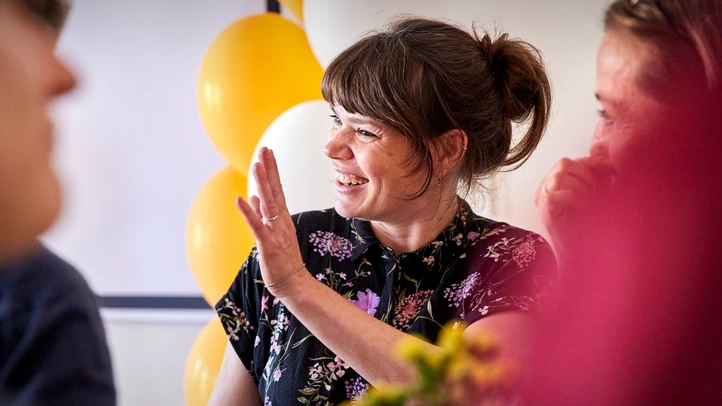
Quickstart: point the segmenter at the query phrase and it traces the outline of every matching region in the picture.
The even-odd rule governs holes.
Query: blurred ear
[[[467,142],[467,136],[464,131],[457,129],[452,129],[441,135],[435,144],[434,153],[435,176],[443,177],[447,175],[457,167],[464,155]]]

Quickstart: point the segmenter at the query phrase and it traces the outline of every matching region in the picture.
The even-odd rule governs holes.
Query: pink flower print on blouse
[[[480,237],[480,233],[474,231],[470,231],[467,235],[467,239],[471,241],[475,241],[476,239]]]
[[[368,314],[373,316],[380,302],[380,297],[373,292],[369,289],[366,289],[366,293],[362,292],[357,292],[357,300],[350,299],[351,302],[360,309],[364,311]]]
[[[357,405],[368,389],[368,383],[364,382],[362,378],[358,377],[345,382],[345,386],[347,398],[351,400],[351,405]]]
[[[329,362],[327,365],[328,370],[333,373],[338,377],[341,377],[345,375],[345,373],[344,369],[347,368],[347,367],[344,362],[340,357],[336,356],[333,361]]]
[[[472,273],[469,277],[457,284],[452,284],[451,287],[444,290],[444,297],[450,301],[449,307],[459,307],[462,301],[473,293],[479,277],[478,273]]]
[[[395,313],[392,323],[395,328],[403,330],[409,327],[415,319],[422,307],[427,303],[429,298],[433,292],[433,290],[426,290],[407,296],[396,306]]]
[[[461,232],[450,240],[456,242],[456,244],[460,246],[462,243],[463,234]]]
[[[315,246],[314,251],[315,252],[322,256],[329,254],[333,257],[343,260],[351,257],[352,243],[347,239],[331,232],[323,231],[318,231],[310,234],[309,238],[309,242]]]
[[[508,231],[509,225],[503,224],[491,230],[484,234],[483,238],[488,238],[494,236],[499,235]]]
[[[518,266],[523,268],[531,262],[536,257],[536,252],[534,242],[534,237],[532,234],[528,234],[514,249],[512,253],[512,257]]]

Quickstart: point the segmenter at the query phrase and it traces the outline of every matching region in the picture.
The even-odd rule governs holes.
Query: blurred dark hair
[[[70,7],[70,0],[22,0],[22,2],[32,14],[39,18],[50,30],[55,36],[59,35],[65,23]]]
[[[654,41],[662,49],[671,52],[674,56],[666,59],[660,66],[688,72],[692,64],[700,65],[709,88],[714,88],[720,86],[720,66],[722,59],[722,1],[718,0],[616,0],[607,9],[604,20],[605,30],[626,30],[635,35]]]
[[[446,22],[414,17],[405,17],[391,23],[386,30],[363,38],[336,57],[327,68],[322,83],[323,97],[331,103],[341,105],[346,111],[365,115],[388,124],[409,138],[420,158],[413,171],[426,170],[426,180],[416,196],[423,194],[428,188],[433,176],[431,147],[448,130],[460,129],[468,136],[467,147],[460,169],[460,179],[468,191],[479,180],[502,168],[515,169],[527,160],[542,138],[548,121],[551,101],[550,84],[538,50],[527,43],[504,34],[493,40],[486,31],[481,38],[474,27],[470,32]],[[513,124],[528,123],[529,127],[522,139],[513,145]]]

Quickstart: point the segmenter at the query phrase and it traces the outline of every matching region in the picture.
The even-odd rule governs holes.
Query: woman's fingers
[[[595,174],[590,165],[580,160],[575,160],[564,158],[558,162],[552,170],[550,174],[559,174],[568,177],[573,177],[586,184],[591,188],[595,181]],[[547,189],[551,186],[547,185]]]
[[[257,183],[260,212],[265,219],[274,218],[281,214],[280,208],[278,206],[270,185],[268,180],[268,176],[263,163],[262,162],[258,162],[253,165],[253,173]],[[263,155],[263,149],[259,154],[259,155]]]
[[[267,150],[265,154],[268,168],[267,173],[269,181],[276,203],[280,210],[287,211],[287,208],[285,198],[285,194],[283,193],[280,175],[275,157],[275,155],[272,150]]]
[[[548,218],[555,218],[561,216],[567,216],[576,212],[582,210],[588,206],[588,201],[585,196],[581,195],[579,190],[571,189],[564,190],[559,190],[552,194],[549,194],[542,204],[542,216]]]
[[[262,219],[254,208],[240,196],[236,200],[236,204],[239,210],[240,210],[253,234],[257,241],[261,241],[266,239],[268,235],[268,232]]]
[[[560,192],[571,191],[578,197],[588,203],[595,196],[595,187],[594,182],[587,179],[582,179],[565,172],[560,172],[552,176],[547,178],[542,184],[540,192],[544,192],[548,195],[554,195]]]
[[[591,156],[578,159],[577,161],[581,164],[589,168],[593,173],[597,193],[608,191],[613,184],[616,178],[616,173],[608,157],[606,156]]]
[[[256,197],[255,195],[250,197],[248,202],[253,210],[255,212],[259,219],[262,219],[262,214],[260,210],[260,200],[257,195]]]
[[[590,205],[597,195],[598,181],[599,175],[597,175],[599,168],[605,165],[602,157],[589,157],[581,159],[573,160],[565,158],[559,161],[553,168],[537,189],[535,193],[535,203],[539,210],[543,221],[547,227],[552,226],[559,218],[580,212]]]
[[[600,190],[609,184],[609,180],[613,175],[613,170],[607,158],[599,156],[592,156],[574,160],[566,158],[561,160],[555,165],[536,191],[535,196],[535,200],[537,204],[544,195],[564,190],[574,189],[580,196],[585,196],[589,199],[595,198]]]

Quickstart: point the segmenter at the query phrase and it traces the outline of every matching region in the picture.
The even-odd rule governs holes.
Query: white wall
[[[45,237],[50,246],[80,268],[96,292],[102,295],[200,295],[187,263],[185,249],[185,222],[192,200],[204,182],[225,164],[204,133],[196,107],[196,78],[203,55],[217,33],[237,18],[265,10],[265,0],[73,0],[73,9],[57,50],[78,71],[80,87],[57,106],[57,161],[66,189],[66,206],[60,223]],[[554,84],[554,116],[547,135],[536,153],[520,171],[499,177],[496,204],[484,206],[483,212],[517,225],[542,232],[531,195],[554,162],[563,156],[579,156],[587,150],[595,123],[594,58],[601,35],[601,18],[605,0],[440,0],[442,15],[468,24],[475,19],[485,27],[495,27],[527,40],[542,49]],[[183,370],[188,350],[212,312],[104,312],[122,405],[182,405]]]
[[[85,272],[92,287],[101,295],[137,295],[141,294],[198,295],[199,291],[190,271],[185,252],[185,223],[192,200],[206,180],[226,164],[209,141],[202,126],[196,103],[197,76],[204,53],[215,37],[226,26],[242,16],[265,11],[265,0],[73,0],[72,9],[57,50],[75,69],[79,77],[79,88],[57,106],[58,165],[65,183],[66,205],[62,219],[46,238],[51,246],[68,257]]]

